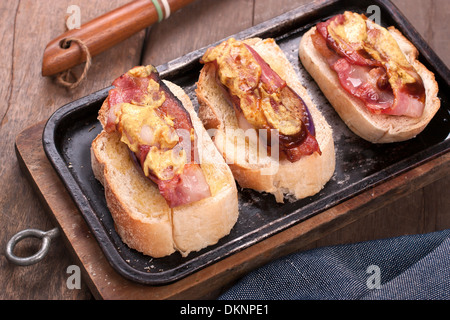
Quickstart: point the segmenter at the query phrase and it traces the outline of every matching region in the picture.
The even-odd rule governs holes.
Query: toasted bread
[[[107,204],[115,223],[116,229],[121,238],[129,247],[155,258],[167,256],[177,251],[183,256],[187,256],[190,252],[197,251],[214,244],[220,239],[228,234],[238,219],[238,210],[237,189],[233,175],[221,156],[217,151],[197,116],[188,95],[178,86],[168,81],[164,81],[167,86],[178,98],[189,113],[197,136],[201,168],[211,189],[211,196],[196,202],[174,208],[170,208],[154,183],[142,174],[129,155],[128,147],[120,141],[120,135],[116,132],[109,133],[103,130],[92,143],[91,152],[91,159],[94,175],[104,186]],[[99,113],[100,122],[105,125],[106,102]]]
[[[311,113],[316,129],[316,137],[322,154],[315,153],[309,156],[305,156],[296,162],[289,162],[288,160],[258,153],[258,143],[245,138],[245,134],[239,127],[235,112],[227,100],[216,81],[212,67],[207,64],[201,70],[196,90],[199,106],[199,116],[205,127],[213,133],[213,140],[217,148],[229,165],[240,187],[273,194],[278,202],[282,202],[287,199],[292,200],[298,200],[318,193],[331,178],[335,169],[335,154],[332,130],[324,117],[309,97],[307,92],[300,82],[294,69],[282,51],[273,39],[265,39],[254,38],[245,40],[270,66],[303,100]]]
[[[387,143],[398,142],[412,139],[425,129],[440,107],[440,101],[438,97],[438,86],[434,74],[418,61],[418,51],[411,42],[407,39],[394,27],[389,27],[388,30],[397,43],[408,61],[416,70],[421,77],[425,86],[426,98],[424,112],[420,118],[414,118],[406,116],[396,116],[372,113],[365,107],[364,103],[347,92],[341,85],[335,71],[330,68],[327,62],[314,47],[311,37],[317,27],[313,27],[301,38],[299,49],[299,56],[304,67],[314,79],[325,96],[344,122],[355,134],[372,143]],[[368,19],[368,24],[375,28],[380,27]]]

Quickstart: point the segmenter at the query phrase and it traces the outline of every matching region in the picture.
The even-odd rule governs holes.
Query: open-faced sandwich
[[[178,86],[170,82],[160,80],[158,72],[153,66],[140,66],[132,69],[115,80],[107,98],[99,111],[99,117],[103,130],[92,143],[91,150],[92,167],[95,177],[104,185],[107,204],[115,223],[116,230],[124,242],[130,247],[152,257],[163,257],[178,251],[184,256],[213,244],[230,232],[238,217],[237,189],[232,173],[216,149],[197,116],[188,95]]]
[[[200,60],[204,65],[200,73],[196,91],[199,104],[199,116],[212,138],[216,146],[230,167],[240,187],[273,194],[278,202],[283,202],[287,197],[291,200],[301,199],[318,193],[331,178],[335,168],[335,155],[332,131],[326,120],[310,99],[305,88],[301,84],[293,67],[274,40],[255,38],[241,41],[231,38],[215,46],[208,49]]]
[[[299,54],[302,64],[315,80],[326,97],[348,127],[356,134],[368,141],[375,143],[389,143],[411,139],[424,130],[439,109],[438,86],[433,73],[417,60],[419,51],[394,27],[384,28],[368,19],[363,15],[348,11],[316,25],[304,35],[300,43]]]

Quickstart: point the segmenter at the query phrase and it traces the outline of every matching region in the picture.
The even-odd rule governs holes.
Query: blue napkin
[[[450,229],[427,234],[402,236],[396,238],[327,247],[292,254],[274,261],[249,273],[218,298],[222,300],[338,300],[450,300]]]

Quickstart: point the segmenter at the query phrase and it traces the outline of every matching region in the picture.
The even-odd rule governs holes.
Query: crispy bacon
[[[297,134],[290,136],[279,134],[280,150],[285,153],[287,159],[291,162],[295,162],[304,156],[310,155],[316,152],[321,153],[318,143],[315,137],[315,127],[311,116],[306,105],[298,94],[287,85],[287,84],[270,66],[251,46],[244,44],[261,67],[261,75],[260,80],[264,85],[266,90],[270,93],[274,93],[279,92],[281,100],[287,107],[287,101],[294,106],[289,107],[290,111],[296,114],[302,121],[302,130]],[[273,100],[271,100],[274,110],[278,109],[277,103]]]
[[[115,88],[110,90],[108,96],[108,115],[105,130],[109,132],[115,131],[116,127],[116,113],[116,108],[120,107],[121,103],[132,102],[140,102],[147,93],[147,88],[149,81],[152,76],[146,77],[134,77],[127,73],[125,73],[115,80],[112,84]]]
[[[261,76],[260,80],[265,86],[266,90],[270,93],[274,93],[281,90],[287,86],[286,82],[275,72],[273,70],[265,60],[249,45],[245,44],[245,47],[250,51],[252,55],[261,67]]]
[[[173,119],[174,127],[178,132],[189,133],[193,128],[190,116],[182,104],[159,78],[158,72],[153,72],[147,77],[133,76],[127,73],[119,77],[113,82],[114,88],[109,92],[108,101],[108,105],[109,109],[107,123],[104,129],[110,132],[117,130],[115,110],[123,103],[131,103],[139,105],[148,93],[147,89],[150,79],[152,79],[160,84],[160,90],[164,91],[165,97],[164,103],[159,108],[159,112]],[[161,194],[165,199],[171,208],[201,200],[207,197],[211,196],[211,191],[201,168],[199,164],[195,162],[197,154],[197,148],[195,139],[190,139],[190,135],[183,134],[179,134],[179,140],[178,145],[187,152],[191,152],[187,158],[189,162],[184,165],[183,171],[179,174],[175,174],[170,180],[161,180],[151,171],[147,177],[157,185]],[[131,156],[140,169],[143,169],[145,160],[150,150],[151,146],[147,145],[139,145],[137,153],[130,150]]]
[[[325,22],[322,22],[317,25],[317,30],[321,36],[325,39],[327,47],[332,50],[335,54],[348,60],[352,65],[367,66],[377,67],[378,66],[383,66],[380,62],[367,55],[362,51],[355,48],[349,43],[340,39],[339,43],[330,35],[327,28],[333,21],[341,25],[344,21],[344,15],[338,15],[330,19]]]
[[[239,97],[233,94],[226,84],[222,83],[218,76],[218,70],[219,66],[216,60],[204,62],[213,65],[217,81],[222,89],[227,100],[233,105],[240,127],[245,130],[250,127],[261,130],[267,129],[267,136],[268,148],[271,144],[271,130],[274,129],[278,131],[283,128],[274,127],[267,119],[261,111],[258,106],[254,107],[255,104],[259,104],[258,100],[261,94],[256,92],[258,89],[258,83],[262,84],[265,91],[270,95],[277,95],[277,102],[274,97],[270,97],[270,103],[271,107],[275,113],[279,113],[282,105],[292,117],[301,122],[301,127],[299,132],[291,135],[277,134],[279,150],[283,153],[290,162],[295,162],[304,156],[310,155],[316,152],[321,154],[320,148],[315,137],[315,129],[312,117],[308,110],[306,105],[298,94],[287,85],[286,81],[281,78],[270,66],[251,46],[244,44],[244,46],[250,53],[254,60],[261,69],[261,73],[258,79],[251,79],[245,78],[242,83],[245,87],[245,94]],[[253,68],[252,63],[247,62],[240,62],[246,58],[231,56],[238,69],[235,78],[241,80],[243,74],[254,74],[246,68]],[[259,112],[259,116],[265,118],[264,123],[252,124],[246,119],[242,108],[244,106],[250,105]],[[232,82],[237,80],[229,80]]]
[[[348,43],[340,39],[339,43],[330,35],[327,28],[333,21],[338,24],[344,23],[344,15],[338,15],[330,19],[317,25],[317,30],[312,36],[313,44],[318,51],[327,61],[330,67],[337,73],[340,83],[345,90],[357,98],[361,100],[372,113],[401,116],[418,117],[422,115],[424,109],[425,95],[425,91],[422,80],[415,70],[412,68],[407,72],[415,79],[415,83],[410,85],[402,85],[400,78],[393,88],[388,81],[388,71],[385,64],[380,61],[374,59],[363,50],[358,50]]]
[[[160,190],[161,195],[163,196],[172,208],[182,205],[187,204],[201,200],[207,197],[211,196],[210,188],[206,181],[202,170],[198,164],[194,163],[189,163],[184,166],[183,173],[174,177],[173,179],[164,181],[160,180],[156,180]]]

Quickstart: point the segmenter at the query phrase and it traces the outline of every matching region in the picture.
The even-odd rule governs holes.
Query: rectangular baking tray
[[[450,118],[449,91],[450,71],[392,3],[386,0],[354,1],[341,0],[303,6],[271,20],[234,35],[238,39],[254,37],[274,38],[295,68],[302,83],[333,129],[336,155],[336,169],[332,178],[320,193],[295,202],[277,203],[272,195],[239,188],[239,219],[229,235],[223,238],[215,245],[191,254],[185,258],[176,253],[164,258],[152,258],[127,247],[121,240],[114,228],[114,224],[105,202],[103,187],[94,177],[90,164],[90,144],[102,129],[96,115],[111,86],[61,107],[48,119],[43,134],[43,144],[46,154],[80,211],[108,260],[117,272],[128,279],[142,284],[153,285],[164,285],[180,279],[311,217],[379,184],[442,154],[448,152],[450,144],[449,134]],[[345,125],[330,105],[312,79],[303,68],[298,57],[298,45],[303,34],[317,23],[346,10],[367,13],[368,6],[375,6],[380,9],[381,25],[386,26],[395,26],[414,43],[420,53],[420,61],[435,73],[440,89],[441,108],[424,132],[409,141],[384,145],[371,144],[354,135]],[[184,88],[197,109],[198,105],[194,90],[200,68],[199,59],[207,48],[202,48],[156,68],[163,78],[174,82]]]

